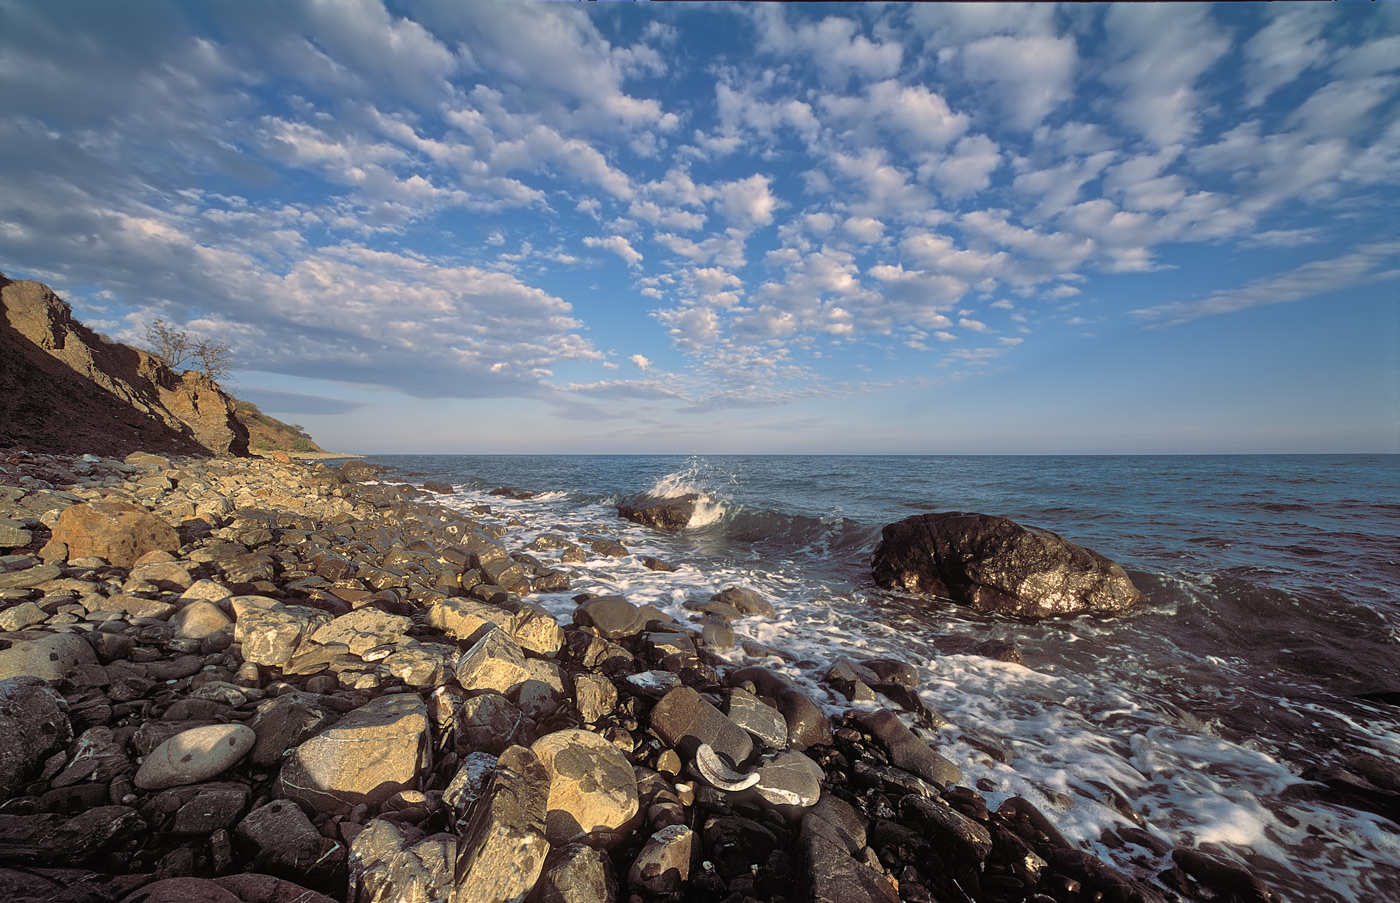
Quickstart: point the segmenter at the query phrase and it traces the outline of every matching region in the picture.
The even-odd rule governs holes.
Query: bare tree
[[[193,347],[192,356],[199,364],[200,368],[205,375],[216,382],[220,381],[229,375],[232,369],[232,357],[229,342],[220,342],[216,343],[209,339],[200,339]]]
[[[159,318],[146,326],[146,341],[151,350],[165,361],[174,370],[187,361],[193,361],[201,372],[216,382],[222,380],[231,373],[233,366],[231,350],[228,342],[218,342],[205,338],[199,338],[184,330],[178,329]]]
[[[164,359],[172,369],[178,368],[180,364],[191,358],[194,349],[192,339],[189,333],[175,328],[162,319],[158,318],[146,326],[146,343],[155,354]]]

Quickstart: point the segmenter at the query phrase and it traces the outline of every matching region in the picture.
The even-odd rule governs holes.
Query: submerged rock
[[[662,498],[646,494],[639,495],[618,504],[617,508],[619,516],[643,525],[670,532],[676,532],[685,528],[694,514],[700,496],[694,492],[675,497]]]
[[[1075,544],[1054,533],[990,515],[951,512],[916,515],[885,527],[872,562],[872,578],[883,588],[942,597],[981,611],[1035,618],[1083,613],[1118,613],[1141,603],[1144,599],[1121,566],[1098,553]]]

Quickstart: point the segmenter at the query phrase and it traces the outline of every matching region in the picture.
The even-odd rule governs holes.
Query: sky
[[[232,346],[234,391],[337,451],[367,453],[1089,453],[1400,452],[1400,3],[1089,5],[515,3],[502,0],[244,0],[111,2],[0,0],[0,272],[50,283],[88,326],[136,344],[154,318]]]

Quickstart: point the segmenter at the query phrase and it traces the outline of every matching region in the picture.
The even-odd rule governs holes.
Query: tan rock
[[[138,788],[149,790],[202,782],[220,774],[240,761],[251,751],[256,741],[256,735],[253,730],[241,724],[216,724],[186,730],[165,741],[146,758],[134,777],[134,783]]]
[[[548,770],[551,780],[547,806],[546,835],[552,845],[561,846],[589,836],[602,837],[616,834],[637,815],[639,803],[636,781],[631,765],[618,749],[601,736],[585,730],[571,729],[548,734],[535,742],[531,748]]]
[[[202,639],[221,630],[228,630],[234,626],[234,622],[215,605],[207,601],[195,601],[181,609],[169,618],[169,622],[175,630],[176,636],[185,638]]]
[[[53,541],[67,544],[70,559],[91,556],[101,557],[116,566],[130,568],[142,555],[154,550],[177,551],[180,547],[179,535],[169,524],[137,506],[120,501],[95,501],[71,506],[62,512],[53,531]]]
[[[16,642],[7,649],[0,650],[0,680],[27,675],[41,678],[56,683],[80,666],[97,665],[97,658],[91,645],[80,637],[69,634],[55,634]]]
[[[525,664],[522,649],[503,629],[495,628],[486,633],[470,650],[462,654],[455,668],[458,680],[462,687],[470,691],[492,690],[504,694],[516,685],[531,678],[531,674]]]
[[[412,787],[428,767],[431,749],[426,705],[414,694],[396,694],[380,697],[352,711],[333,726],[296,747],[286,756],[277,784],[279,794],[317,811],[328,812],[362,803],[377,804],[397,792]]]

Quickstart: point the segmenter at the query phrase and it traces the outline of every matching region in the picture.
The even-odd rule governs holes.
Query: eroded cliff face
[[[44,284],[31,281],[11,281],[0,275],[0,359],[0,444],[25,445],[36,451],[116,453],[123,449],[231,456],[248,455],[248,431],[235,415],[234,400],[207,377],[193,371],[178,373],[152,354],[102,338],[75,319],[69,306]]]

